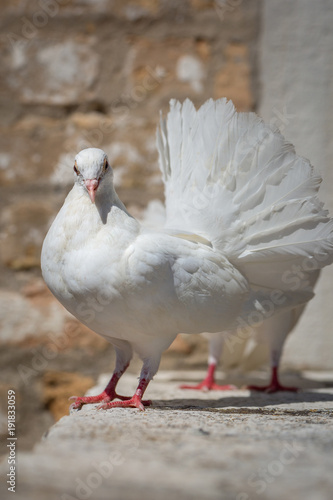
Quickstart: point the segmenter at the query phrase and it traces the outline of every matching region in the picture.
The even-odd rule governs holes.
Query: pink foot
[[[224,391],[225,390],[234,390],[238,388],[233,385],[219,385],[215,383],[215,374],[216,364],[210,364],[208,368],[207,375],[205,379],[200,383],[196,385],[192,385],[184,384],[180,386],[180,389],[187,389],[207,391],[214,390]]]
[[[121,400],[126,400],[131,398],[123,396],[117,394],[115,389],[118,382],[121,376],[124,372],[128,366],[125,366],[122,370],[118,372],[114,372],[106,388],[101,394],[94,396],[79,397],[73,396],[68,399],[75,401],[70,405],[70,409],[81,409],[84,404],[92,404],[101,402],[106,403],[111,401],[117,398]]]
[[[145,407],[150,405],[153,403],[149,400],[142,401],[143,395],[149,383],[149,380],[141,378],[135,393],[133,397],[124,399],[122,401],[118,401],[106,402],[98,407],[98,409],[107,409],[117,407],[132,407],[137,408],[142,411],[144,411]]]
[[[250,390],[263,391],[267,393],[273,393],[281,391],[284,391],[297,392],[299,389],[295,387],[288,387],[284,386],[279,382],[278,377],[277,367],[273,367],[272,370],[272,376],[270,384],[269,384],[265,386],[261,386],[251,385],[247,387]]]
[[[132,398],[125,400],[121,401],[117,401],[107,402],[99,406],[98,405],[98,409],[107,409],[117,407],[128,407],[137,408],[141,411],[144,411],[145,407],[145,406],[149,406],[153,403],[152,402],[151,400],[141,400],[140,397],[135,394]]]
[[[105,389],[101,394],[95,396],[79,397],[73,396],[68,399],[75,401],[70,405],[70,409],[81,409],[84,404],[92,404],[101,402],[106,403],[111,401],[116,398],[123,400],[129,399],[131,398],[119,395],[114,391],[112,393],[108,393]]]

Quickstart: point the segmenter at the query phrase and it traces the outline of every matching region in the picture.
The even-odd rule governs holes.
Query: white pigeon
[[[181,384],[180,389],[186,389],[207,391],[214,390],[232,390],[237,388],[235,386],[228,384],[221,385],[216,382],[216,370],[219,364],[223,350],[226,344],[229,352],[233,353],[236,346],[254,338],[265,339],[269,347],[271,376],[268,384],[259,386],[255,385],[248,386],[248,389],[253,390],[264,391],[268,393],[272,393],[280,391],[298,391],[298,387],[292,387],[283,385],[280,381],[279,376],[279,366],[283,348],[286,339],[295,326],[304,310],[304,306],[299,306],[292,309],[276,314],[269,318],[262,321],[251,323],[237,331],[231,332],[204,333],[209,341],[208,369],[205,377],[199,384]],[[313,276],[314,283],[318,275],[318,271],[314,271]],[[244,351],[248,350],[245,343]]]
[[[157,140],[166,198],[166,225],[158,231],[143,228],[127,211],[115,192],[112,169],[104,152],[95,148],[85,149],[76,155],[74,167],[74,186],[46,236],[42,251],[42,272],[47,285],[62,304],[83,323],[110,341],[116,349],[116,366],[110,382],[100,395],[89,397],[76,397],[72,407],[79,409],[85,403],[102,402],[100,409],[120,406],[144,408],[143,394],[158,368],[162,352],[170,345],[179,332],[189,333],[216,332],[240,328],[303,304],[313,296],[304,262],[311,264],[311,272],[331,263],[333,259],[333,222],[316,196],[321,179],[307,160],[297,156],[278,131],[266,125],[254,114],[237,114],[232,103],[222,99],[217,101],[209,100],[197,111],[188,99],[182,104],[173,100],[166,120],[161,119]],[[127,398],[116,394],[117,382],[130,363],[133,351],[139,354],[143,362],[138,387],[133,397]],[[304,275],[296,287],[291,285],[288,274],[297,265],[303,265]]]

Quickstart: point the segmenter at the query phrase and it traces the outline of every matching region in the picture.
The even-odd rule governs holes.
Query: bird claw
[[[98,410],[111,408],[114,407],[132,407],[137,408],[142,411],[144,411],[144,407],[152,404],[152,400],[140,400],[138,396],[128,397],[122,396],[115,393],[112,398],[103,393],[97,396],[92,396],[82,397],[72,396],[68,399],[74,401],[70,406],[70,410],[80,410],[83,405],[87,404],[102,403],[97,408]],[[120,401],[114,401],[112,400],[119,397]]]
[[[81,409],[83,405],[84,404],[78,403],[73,402],[69,407],[69,409],[70,411],[75,410],[81,410]]]
[[[107,403],[102,403],[104,404],[101,404],[97,406],[97,410],[102,410],[103,408],[103,410],[107,409]]]
[[[109,402],[99,405],[97,409],[99,410],[103,409],[105,410],[111,408],[120,407],[122,408],[127,407],[136,408],[140,410],[140,411],[144,411],[145,410],[145,406],[149,406],[153,403],[152,402],[151,400],[142,400],[136,396],[134,395],[133,397],[126,400]]]
[[[111,401],[111,398],[104,392],[96,396],[89,396],[83,397],[71,396],[68,401],[74,400],[74,401],[70,406],[70,410],[80,410],[84,404],[92,404],[100,402],[106,402],[104,403]]]
[[[75,396],[72,396],[68,398],[68,401],[73,401],[71,400],[75,401],[70,405],[69,410],[80,410],[82,407],[84,403],[80,401],[83,398]]]

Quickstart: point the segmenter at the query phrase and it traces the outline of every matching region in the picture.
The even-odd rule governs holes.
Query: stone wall
[[[133,215],[140,216],[150,200],[163,200],[163,192],[155,148],[155,131],[160,109],[166,112],[170,98],[192,99],[197,106],[210,97],[231,97],[238,109],[245,111],[256,108],[258,99],[257,54],[260,25],[261,3],[256,0],[239,1],[183,0],[63,0],[5,1],[1,2],[0,124],[1,128],[0,171],[0,342],[7,345],[1,356],[4,378],[3,393],[14,384],[20,396],[21,429],[27,437],[22,446],[28,445],[50,422],[50,410],[56,418],[69,395],[83,393],[101,371],[112,371],[113,350],[105,341],[81,326],[55,301],[42,282],[39,269],[41,245],[47,229],[62,203],[73,181],[72,167],[75,154],[84,147],[93,146],[106,149],[114,169],[118,193]],[[163,361],[165,367],[183,366],[187,363],[204,366],[206,358],[206,342],[202,339],[190,344],[180,339]],[[75,372],[81,373],[79,382]]]
[[[15,287],[17,272],[38,269],[40,248],[46,229],[72,183],[72,159],[80,149],[92,145],[106,150],[114,167],[117,186],[126,203],[142,209],[151,198],[163,198],[162,185],[156,161],[155,132],[159,110],[166,110],[170,98],[190,98],[198,105],[209,97],[231,97],[239,110],[249,110],[256,106],[256,51],[259,32],[259,2],[253,1],[244,3],[232,2],[226,6],[219,2],[203,1],[97,1],[40,0],[36,2],[2,2],[1,115],[0,181],[1,185],[1,233],[0,244],[2,285]]]
[[[333,33],[331,28],[333,21],[333,3],[320,0],[314,2],[307,0],[300,2],[265,0],[263,15],[263,28],[260,43],[260,60],[262,88],[261,102],[259,111],[265,120],[275,122],[289,141],[293,143],[298,154],[310,159],[311,163],[317,168],[323,178],[320,195],[332,217],[333,211],[333,199],[332,195],[333,177],[332,159],[333,155],[333,128],[332,124],[333,102],[333,69],[332,65]],[[332,325],[333,321],[332,298],[333,265],[323,270],[315,290],[316,296],[309,304],[295,330],[289,338],[285,346],[284,363],[295,368],[333,369],[333,346]]]
[[[1,4],[0,127],[0,341],[5,348],[0,353],[4,376],[0,392],[14,385],[20,396],[21,427],[27,437],[21,445],[26,446],[55,418],[66,412],[68,395],[83,393],[101,371],[111,371],[114,358],[112,347],[73,319],[47,291],[40,274],[40,250],[45,233],[71,186],[73,158],[80,149],[90,146],[105,148],[114,168],[117,191],[133,215],[141,217],[150,201],[163,199],[163,188],[157,164],[155,133],[160,108],[166,112],[170,98],[184,100],[187,96],[198,106],[208,98],[229,97],[240,111],[256,110],[280,127],[287,138],[295,143],[298,153],[308,157],[324,173],[324,200],[331,204],[332,171],[329,160],[332,148],[331,129],[332,78],[330,61],[333,45],[331,32],[332,12],[329,2],[305,0],[301,3],[249,0],[63,0],[14,1],[3,0]],[[331,274],[325,270],[319,292],[287,346],[284,364],[294,368],[331,368],[332,341],[330,335],[331,316],[330,305]],[[206,340],[196,337],[177,340],[161,362],[164,368],[204,367],[206,362]],[[263,351],[252,346],[247,355],[246,369],[253,368],[266,359]],[[229,355],[224,357],[225,366],[233,362]],[[132,371],[138,370],[139,364],[134,360]],[[155,213],[159,206],[155,203],[150,213]]]

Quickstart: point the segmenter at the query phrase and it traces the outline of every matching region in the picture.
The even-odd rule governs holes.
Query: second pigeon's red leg
[[[198,384],[194,385],[184,384],[179,387],[182,389],[187,389],[207,391],[214,390],[218,390],[222,391],[227,390],[233,390],[237,388],[232,385],[218,385],[215,381],[215,373],[221,356],[224,343],[224,336],[222,332],[209,335],[209,351],[208,368],[206,376],[204,380]]]
[[[266,320],[263,326],[265,327],[265,332],[270,349],[271,379],[269,385],[261,386],[252,385],[247,388],[251,390],[264,391],[268,393],[274,393],[280,391],[290,391],[295,392],[299,389],[295,387],[287,387],[282,385],[279,381],[279,376],[278,372],[280,364],[281,356],[284,343],[290,331],[296,323],[303,310],[303,307],[299,307],[292,310],[281,313]]]
[[[248,386],[249,391],[250,390],[263,391],[269,393],[274,393],[280,391],[289,391],[294,392],[298,391],[298,388],[294,387],[290,387],[284,386],[279,382],[278,371],[278,366],[273,366],[271,370],[272,370],[271,380],[269,384],[264,386],[260,386],[252,385]]]
[[[181,389],[204,390],[202,391],[217,390],[233,390],[237,388],[233,385],[220,385],[216,384],[215,380],[215,376],[216,364],[214,363],[209,363],[208,370],[205,379],[197,385],[192,385],[184,384],[180,386]]]

